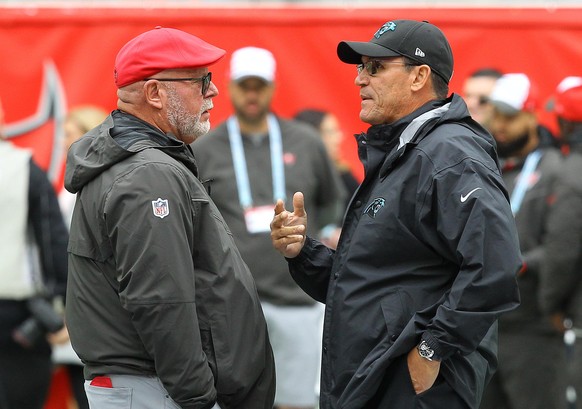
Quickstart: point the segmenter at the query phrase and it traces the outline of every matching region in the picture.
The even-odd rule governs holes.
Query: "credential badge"
[[[152,202],[153,212],[154,216],[164,219],[163,218],[169,215],[169,204],[167,199],[163,199],[159,198],[157,200],[153,201]]]

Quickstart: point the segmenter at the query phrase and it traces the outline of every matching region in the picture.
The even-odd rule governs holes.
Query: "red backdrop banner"
[[[359,92],[354,83],[355,67],[341,63],[336,56],[336,47],[340,40],[368,41],[385,21],[404,18],[430,21],[440,27],[449,38],[455,57],[455,70],[450,91],[459,93],[464,80],[472,70],[485,66],[498,68],[506,72],[526,72],[538,86],[544,101],[549,98],[559,81],[567,75],[582,75],[582,9],[483,8],[321,8],[295,6],[267,6],[258,8],[201,7],[164,9],[92,8],[0,8],[0,95],[6,115],[6,132],[17,144],[32,147],[38,162],[50,172],[56,186],[60,176],[58,163],[63,157],[58,143],[62,130],[62,119],[68,109],[83,104],[95,104],[112,111],[116,105],[116,90],[113,83],[113,64],[117,51],[131,38],[158,25],[186,30],[228,51],[227,57],[212,67],[214,82],[222,93],[216,98],[211,120],[215,126],[232,112],[227,93],[227,72],[230,53],[239,47],[251,45],[271,49],[277,60],[277,88],[274,104],[274,111],[283,116],[291,116],[302,108],[323,108],[336,113],[347,136],[341,150],[360,178],[363,174],[357,158],[354,140],[349,135],[366,130],[367,126],[359,120]],[[554,126],[552,116],[540,108],[540,120],[550,126]]]
[[[62,123],[67,110],[79,105],[94,104],[110,110],[116,108],[116,89],[113,83],[113,65],[117,50],[131,38],[158,25],[186,30],[228,51],[227,57],[212,67],[214,82],[222,93],[215,100],[212,121],[215,126],[232,112],[226,91],[228,62],[231,52],[240,47],[252,45],[270,49],[278,61],[277,82],[274,111],[289,117],[302,108],[318,108],[332,111],[337,115],[347,136],[342,147],[342,152],[358,176],[363,177],[352,134],[367,130],[367,125],[359,120],[359,93],[354,83],[355,67],[341,63],[335,54],[338,42],[344,40],[368,41],[385,21],[404,18],[429,21],[440,27],[449,38],[455,57],[455,69],[450,91],[459,93],[466,76],[478,67],[494,67],[507,72],[525,72],[538,85],[543,101],[548,99],[561,79],[568,75],[582,75],[582,8],[545,9],[539,8],[324,8],[294,6],[290,5],[253,8],[207,7],[177,8],[56,8],[0,7],[0,96],[5,112],[5,132],[15,143],[32,148],[36,159],[49,173],[57,188],[61,186],[63,156],[59,142],[63,134]],[[65,408],[69,391],[61,376],[56,376],[46,409]],[[541,122],[554,128],[553,116],[540,108],[539,113]]]

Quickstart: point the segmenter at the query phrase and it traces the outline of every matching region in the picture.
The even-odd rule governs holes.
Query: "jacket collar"
[[[173,134],[165,134],[150,124],[132,115],[116,109],[112,114],[114,127],[110,129],[110,135],[121,147],[130,152],[138,152],[144,149],[153,148],[161,150],[175,159],[183,163],[196,175],[198,175],[197,167],[194,160],[193,153],[190,146],[177,139]]]

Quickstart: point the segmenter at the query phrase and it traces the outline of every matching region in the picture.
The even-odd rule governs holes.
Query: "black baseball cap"
[[[419,22],[412,20],[394,20],[387,22],[380,27],[369,42],[342,41],[338,44],[337,53],[341,61],[350,64],[361,64],[361,56],[374,57],[390,57],[405,56],[421,64],[426,64],[448,84],[453,74],[453,68],[454,62],[451,47],[443,32],[437,27],[426,21]]]

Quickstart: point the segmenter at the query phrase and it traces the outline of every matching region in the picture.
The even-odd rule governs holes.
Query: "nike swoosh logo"
[[[476,191],[482,189],[479,187],[470,191],[470,192],[463,196],[462,194],[460,197],[460,201],[463,203],[468,199],[470,195],[474,193]]]

